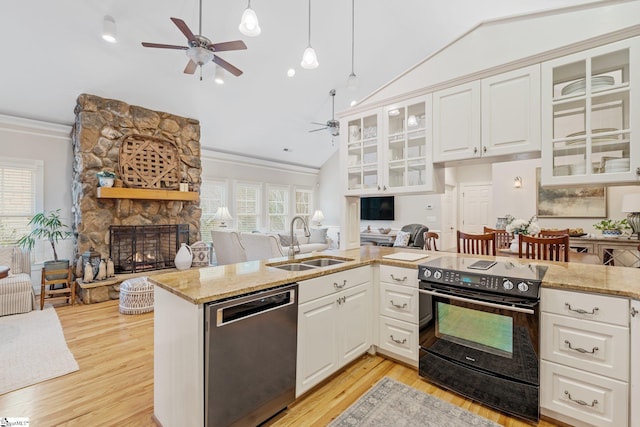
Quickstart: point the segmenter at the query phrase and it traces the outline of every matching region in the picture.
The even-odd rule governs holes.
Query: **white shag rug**
[[[35,310],[27,313],[0,317],[0,395],[5,393],[79,370],[79,367],[68,347],[65,340],[60,322],[54,308],[50,307],[43,310]]]

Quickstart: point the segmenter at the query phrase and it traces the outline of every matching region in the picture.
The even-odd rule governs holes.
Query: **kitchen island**
[[[320,254],[310,254],[296,257],[296,261],[328,256],[342,258],[345,262],[335,265],[300,271],[287,271],[268,265],[286,262],[287,258],[248,262],[217,267],[209,267],[156,275],[149,280],[156,285],[155,299],[154,358],[154,415],[159,424],[167,427],[177,425],[204,425],[204,304],[288,284],[322,277],[360,267],[384,265],[417,270],[417,266],[425,261],[443,256],[452,256],[451,253],[412,251],[402,248],[365,246],[358,249],[342,251],[325,251]],[[541,263],[549,266],[543,282],[543,288],[595,293],[629,299],[640,300],[640,269],[571,263],[545,262],[498,257],[502,260],[514,263]],[[398,252],[413,252],[429,256],[415,261],[403,261],[383,257]],[[374,284],[377,277],[375,272],[371,277]],[[473,255],[474,258],[494,258]],[[458,257],[470,257],[458,253]]]

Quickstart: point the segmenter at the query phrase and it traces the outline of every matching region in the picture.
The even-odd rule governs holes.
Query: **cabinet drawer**
[[[379,287],[380,295],[379,301],[380,305],[378,314],[400,320],[403,320],[415,324],[418,322],[418,289],[384,283],[380,283]]]
[[[383,316],[379,316],[379,347],[394,354],[408,358],[413,361],[417,362],[418,358],[418,329],[417,325]]]
[[[600,295],[543,288],[541,291],[541,311],[546,312],[553,313],[577,318],[609,323],[628,327],[629,323],[629,299],[612,297]]]
[[[371,279],[371,270],[369,266],[365,266],[352,269],[299,282],[299,303],[303,303],[311,300],[338,292],[370,281]]]
[[[414,288],[418,288],[418,267],[412,269],[385,265],[380,265],[380,282],[383,282],[412,287]]]
[[[541,407],[599,427],[626,427],[628,423],[628,384],[623,382],[560,365],[551,362],[541,361]]]
[[[547,313],[541,313],[541,358],[569,366],[618,379],[627,382],[629,378],[629,329],[624,327],[578,319]]]

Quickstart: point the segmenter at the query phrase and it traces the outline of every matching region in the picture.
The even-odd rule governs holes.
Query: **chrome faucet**
[[[295,256],[294,237],[294,224],[297,219],[301,220],[303,222],[304,232],[306,237],[310,237],[310,233],[308,227],[308,226],[304,218],[300,216],[296,216],[292,218],[290,226],[290,243],[289,252],[288,254],[291,259]]]

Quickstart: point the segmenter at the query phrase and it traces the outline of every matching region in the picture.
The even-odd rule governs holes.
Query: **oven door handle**
[[[527,314],[535,314],[534,310],[530,309],[501,304],[472,299],[458,296],[447,293],[434,291],[431,290],[419,289],[419,293],[427,294],[429,295],[443,297],[463,302],[466,302],[483,306],[494,308],[504,309],[505,310],[519,312]]]

